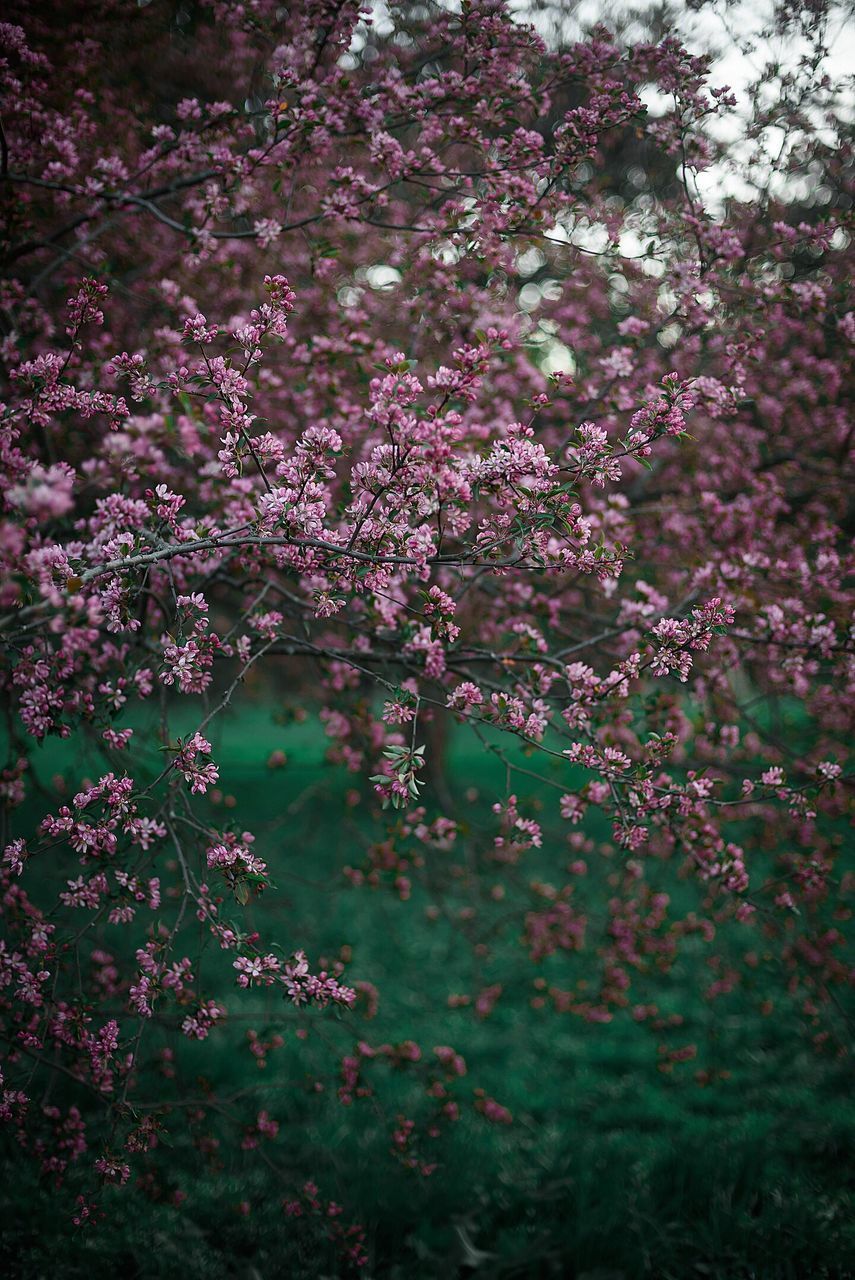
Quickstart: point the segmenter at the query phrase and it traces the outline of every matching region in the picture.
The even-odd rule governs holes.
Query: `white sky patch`
[[[551,338],[543,347],[544,354],[538,358],[539,367],[547,375],[560,372],[570,375],[574,374],[576,370],[576,363],[571,350],[564,344],[556,338]]]
[[[395,287],[401,281],[401,272],[397,269],[385,264],[376,264],[366,269],[365,276],[372,289],[385,291]]]

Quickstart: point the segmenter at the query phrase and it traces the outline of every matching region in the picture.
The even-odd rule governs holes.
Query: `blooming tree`
[[[848,874],[842,866],[853,687],[850,386],[855,314],[847,308],[850,157],[839,87],[826,76],[828,5],[777,12],[778,30],[806,52],[737,96],[674,37],[629,46],[600,28],[580,43],[545,42],[499,0],[392,6],[377,19],[350,0],[201,0],[193,7],[119,0],[92,12],[14,4],[2,31],[2,627],[7,741],[3,778],[2,1119],[16,1146],[60,1186],[74,1172],[73,1221],[94,1223],[106,1196],[152,1186],[162,1126],[192,1122],[173,1062],[183,1039],[213,1042],[258,987],[281,995],[282,1027],[337,1023],[353,1046],[333,1064],[344,1106],[382,1090],[378,1062],[421,1080],[427,1105],[418,1117],[389,1115],[391,1153],[417,1176],[433,1172],[430,1142],[467,1107],[498,1124],[513,1122],[503,1103],[465,1084],[466,1063],[455,1047],[372,1042],[362,1024],[379,999],[371,975],[314,957],[284,925],[263,937],[245,919],[254,900],[275,893],[276,853],[208,802],[223,779],[208,728],[245,698],[244,681],[286,682],[293,711],[319,719],[376,836],[363,851],[342,852],[342,893],[391,892],[406,913],[419,886],[439,913],[448,884],[470,896],[462,936],[486,958],[493,927],[518,939],[518,963],[539,1004],[592,1023],[633,1016],[661,1039],[667,1018],[644,994],[646,974],[669,970],[688,936],[710,947],[717,995],[742,977],[714,962],[717,934],[738,931],[771,957],[821,1052],[842,1046]],[[503,763],[508,785],[487,813],[488,837],[468,833],[443,761],[449,731],[470,734]],[[315,1185],[283,1181],[284,1213],[319,1217],[349,1264],[365,1261],[362,1232]],[[95,745],[101,772],[53,782],[39,773],[39,746],[50,737]],[[275,1141],[279,1122],[265,1111],[235,1121],[245,1150]],[[503,993],[497,980],[458,999],[486,1018]],[[202,984],[201,950],[222,951],[232,979]],[[608,898],[585,893],[585,872],[609,859]],[[249,1035],[260,1064],[283,1042],[279,1032]],[[530,798],[547,787],[559,838]],[[549,857],[549,883],[526,872],[534,850]],[[666,1066],[693,1054],[680,1043],[663,1051]]]

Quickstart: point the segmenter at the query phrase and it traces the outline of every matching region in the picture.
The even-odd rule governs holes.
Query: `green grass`
[[[434,898],[418,887],[404,904],[388,888],[351,890],[342,884],[341,866],[361,862],[363,842],[378,833],[367,816],[345,804],[350,779],[323,763],[325,741],[315,725],[282,727],[260,708],[223,723],[216,749],[224,793],[235,796],[234,809],[217,809],[254,830],[278,888],[245,910],[255,926],[315,958],[352,948],[349,977],[370,979],[380,989],[380,1013],[372,1023],[286,1012],[286,1044],[259,1073],[245,1047],[246,1026],[262,1029],[283,1014],[281,1005],[258,993],[229,992],[230,1026],[210,1045],[183,1044],[179,1069],[194,1089],[211,1085],[226,1095],[253,1087],[251,1110],[266,1106],[282,1123],[272,1147],[278,1173],[229,1145],[208,1156],[168,1133],[170,1181],[158,1203],[105,1192],[106,1219],[97,1232],[68,1235],[68,1217],[20,1161],[8,1165],[0,1261],[10,1276],[245,1277],[335,1277],[345,1272],[311,1223],[282,1217],[281,1198],[309,1175],[368,1231],[369,1276],[400,1280],[446,1276],[532,1277],[795,1280],[855,1275],[852,1221],[855,1116],[846,1064],[839,1056],[815,1052],[771,956],[731,995],[708,1002],[710,947],[692,938],[671,974],[642,979],[634,998],[686,1016],[682,1027],[658,1034],[627,1016],[599,1026],[532,1005],[534,977],[568,983],[592,958],[556,956],[535,970],[519,944],[519,921],[497,928],[508,906],[488,896],[496,876],[481,866],[464,891],[448,871],[449,855],[437,853],[429,874],[448,912],[433,922],[424,910]],[[368,1098],[344,1109],[335,1098],[335,1059],[352,1047],[355,1033],[375,1042],[411,1037],[425,1046],[450,1043],[467,1058],[468,1073],[459,1090],[463,1116],[437,1147],[438,1172],[426,1179],[406,1172],[389,1156],[389,1133],[397,1108],[417,1116],[424,1091],[408,1074],[376,1070],[382,1115]],[[491,841],[491,803],[506,794],[503,763],[455,738],[449,754],[449,775],[458,793],[478,791],[461,803],[472,849]],[[543,850],[528,857],[523,876],[561,882],[569,853],[562,835],[549,826]],[[471,1008],[448,1009],[449,994],[475,991],[495,980],[505,988],[490,1018],[477,1020]],[[581,893],[595,917],[613,867],[594,851]],[[512,1126],[491,1126],[469,1105],[476,1085],[512,1110]],[[658,1043],[698,1045],[698,1058],[664,1073],[656,1066]],[[209,993],[226,989],[228,959],[209,950],[202,971]],[[44,780],[68,766],[67,747],[46,746],[39,769]],[[739,965],[745,945],[736,934],[713,949]],[[686,882],[674,894],[683,909],[699,905],[698,886]],[[265,759],[279,746],[290,756],[285,769],[271,773]],[[461,923],[457,913],[475,893],[476,920]],[[158,1080],[143,1078],[140,1095],[157,1097]],[[175,1186],[187,1195],[180,1209],[166,1202]],[[475,935],[489,937],[489,954],[473,951]],[[717,1074],[712,1085],[697,1080],[699,1069]]]

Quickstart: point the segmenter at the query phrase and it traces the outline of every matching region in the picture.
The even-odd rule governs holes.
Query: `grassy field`
[[[848,1064],[838,1056],[817,1054],[772,962],[762,962],[734,992],[712,1003],[702,995],[711,981],[707,946],[691,938],[669,976],[650,975],[634,997],[686,1015],[683,1027],[658,1036],[628,1016],[597,1026],[532,1005],[534,977],[560,982],[582,959],[554,956],[536,972],[519,944],[520,923],[485,892],[473,922],[458,914],[473,899],[439,866],[436,886],[445,909],[437,920],[425,913],[432,900],[417,886],[407,903],[388,890],[349,889],[342,881],[341,866],[359,863],[371,824],[346,802],[349,779],[323,762],[324,742],[316,728],[278,725],[259,707],[222,724],[215,752],[231,815],[255,831],[277,888],[247,910],[259,927],[316,958],[350,947],[349,978],[370,980],[380,991],[380,1013],[370,1022],[286,1015],[285,1043],[260,1073],[246,1049],[246,1027],[262,1031],[283,1013],[259,994],[229,995],[230,1024],[214,1046],[185,1045],[179,1067],[186,1078],[230,1096],[251,1089],[254,1108],[265,1107],[281,1121],[274,1169],[230,1145],[207,1155],[176,1138],[169,1167],[186,1200],[176,1209],[164,1195],[147,1209],[118,1194],[104,1200],[109,1215],[97,1232],[68,1238],[67,1221],[19,1161],[6,1180],[2,1254],[6,1275],[27,1276],[318,1278],[346,1274],[308,1222],[283,1217],[281,1202],[290,1181],[311,1177],[367,1230],[368,1275],[398,1280],[465,1275],[623,1280],[639,1277],[786,1280],[855,1275],[853,1153],[855,1115]],[[404,1073],[388,1078],[382,1115],[368,1098],[346,1109],[335,1099],[334,1059],[349,1051],[357,1034],[368,1039],[453,1045],[468,1061],[463,1099],[478,1085],[514,1113],[512,1125],[490,1125],[468,1105],[439,1147],[437,1172],[427,1179],[405,1172],[389,1155],[389,1116],[423,1106],[422,1090]],[[471,845],[490,838],[491,804],[505,795],[505,766],[464,739],[453,740],[448,773],[466,815]],[[524,872],[561,882],[567,836],[547,827],[547,838]],[[503,992],[489,1018],[447,1006],[451,994],[474,991],[500,981]],[[611,870],[594,852],[584,889],[594,918]],[[657,1045],[697,1044],[697,1059],[660,1071]],[[219,955],[208,955],[203,972],[212,991],[227,972]],[[45,779],[67,764],[61,748],[46,748],[41,771]],[[265,761],[277,747],[287,751],[288,765],[272,773]],[[742,967],[739,941],[716,946]],[[688,907],[699,897],[695,885],[678,887]],[[470,944],[487,937],[487,955]]]

